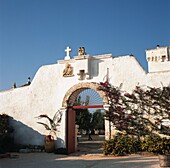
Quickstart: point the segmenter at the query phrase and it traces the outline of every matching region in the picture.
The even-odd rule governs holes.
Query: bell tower
[[[149,73],[160,72],[170,71],[170,46],[162,47],[161,48],[158,44],[157,47],[153,49],[145,50],[146,54],[146,56],[148,63],[148,69]]]

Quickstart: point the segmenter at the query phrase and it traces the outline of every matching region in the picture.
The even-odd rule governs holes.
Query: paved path
[[[8,158],[0,159],[0,168],[106,168],[155,168],[159,168],[159,164],[158,157],[145,157],[137,155],[133,155],[126,157],[108,157],[104,156],[101,154],[97,154],[77,155],[79,156],[73,155],[68,155],[70,156],[64,155],[56,155],[52,153],[27,153],[23,154],[15,154],[18,155],[18,158]]]
[[[14,156],[19,156],[15,158],[8,158],[0,159],[0,168],[159,168],[159,161],[157,156],[147,157],[142,156],[138,155],[134,155],[123,157],[104,156],[102,153],[101,145],[103,142],[103,138],[97,138],[93,136],[93,141],[88,141],[86,137],[81,138],[78,145],[78,152],[75,153],[70,155],[56,155],[52,153],[21,153],[11,154]]]

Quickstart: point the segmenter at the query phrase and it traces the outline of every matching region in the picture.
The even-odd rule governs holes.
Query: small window
[[[162,55],[162,62],[165,62],[166,58],[165,54],[163,57]]]
[[[79,77],[80,75],[79,80],[83,80],[85,77],[85,70],[79,70],[78,76],[79,74]]]
[[[157,57],[156,55],[155,60],[157,63]]]
[[[154,61],[154,57],[152,57],[152,61]]]
[[[150,57],[148,57],[148,63],[150,61]]]

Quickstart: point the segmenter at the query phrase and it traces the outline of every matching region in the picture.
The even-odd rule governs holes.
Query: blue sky
[[[147,70],[147,64],[145,56],[145,49],[155,48],[158,44],[161,46],[170,46],[170,0],[0,0],[0,90],[10,89],[14,81],[18,86],[26,83],[29,76],[33,78],[38,69],[43,65],[51,64],[55,64],[57,60],[64,59],[65,55],[64,49],[68,46],[72,47],[71,57],[77,55],[77,51],[80,46],[84,46],[86,48],[86,52],[92,56],[97,55],[110,53],[114,56],[133,54],[144,68]]]

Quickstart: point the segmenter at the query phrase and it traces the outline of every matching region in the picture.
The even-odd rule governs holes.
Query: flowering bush
[[[170,120],[170,86],[160,88],[148,87],[144,89],[138,86],[130,93],[125,92],[121,91],[121,87],[115,87],[106,81],[103,83],[101,82],[98,89],[104,91],[107,97],[110,108],[106,112],[105,116],[107,120],[111,121],[117,130],[126,132],[125,136],[124,134],[119,134],[109,141],[105,141],[104,145],[104,149],[103,151],[105,155],[109,154],[118,156],[127,154],[139,151],[145,151],[154,153],[159,154],[170,154],[170,139],[162,138],[154,133],[161,133],[165,135],[170,135],[170,127],[163,124],[163,120]],[[139,139],[134,141],[134,140],[127,135],[136,135]],[[143,136],[145,139],[141,140]]]
[[[126,131],[127,134],[136,135],[139,137],[149,135],[155,132],[159,132],[170,136],[170,128],[162,124],[163,119],[170,119],[170,86],[166,87],[160,88],[147,87],[146,89],[142,89],[142,88],[138,86],[130,93],[125,93],[121,91],[121,87],[113,87],[110,83],[106,81],[105,83],[101,82],[98,89],[104,91],[107,97],[110,106],[105,115],[106,119],[112,122],[115,127],[120,131]]]

